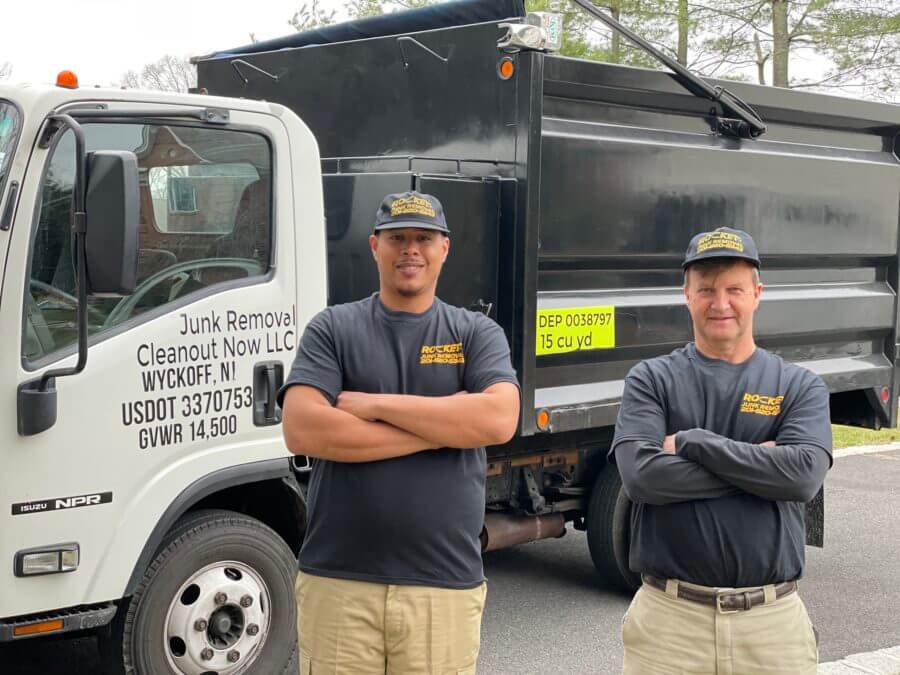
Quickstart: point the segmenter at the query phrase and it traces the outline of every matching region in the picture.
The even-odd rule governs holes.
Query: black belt
[[[765,603],[765,592],[763,588],[757,588],[745,591],[733,591],[729,590],[713,591],[706,591],[678,583],[676,597],[694,602],[713,606],[724,613],[747,611],[754,607]],[[774,584],[776,600],[797,591],[798,585],[796,581]],[[647,575],[642,575],[642,579],[645,584],[665,592],[667,584],[665,580]]]

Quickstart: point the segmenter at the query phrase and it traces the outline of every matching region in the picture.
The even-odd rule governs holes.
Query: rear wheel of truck
[[[274,674],[297,673],[296,610],[294,595],[297,559],[277,533],[256,519],[234,512],[222,510],[204,510],[185,515],[168,533],[133,596],[124,601],[108,631],[100,635],[100,644],[108,672],[129,675],[182,675],[258,673]]]
[[[614,464],[607,463],[599,473],[592,488],[587,513],[587,538],[590,554],[596,569],[600,573],[603,583],[609,587],[627,591],[635,591],[640,585],[640,577],[628,568],[631,503],[624,491],[617,468]]]

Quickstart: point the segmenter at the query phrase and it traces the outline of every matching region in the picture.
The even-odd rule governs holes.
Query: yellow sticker
[[[600,307],[588,307],[541,309],[537,310],[536,352],[537,356],[595,349],[615,348],[615,313],[613,305]]]

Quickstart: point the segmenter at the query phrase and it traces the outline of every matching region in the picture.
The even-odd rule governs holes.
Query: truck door
[[[0,558],[10,563],[22,549],[75,542],[80,548],[80,567],[73,574],[11,579],[0,601],[0,617],[120,598],[147,537],[164,511],[189,484],[219,469],[287,455],[274,407],[264,405],[268,381],[290,362],[297,337],[292,161],[285,124],[274,115],[232,110],[228,122],[128,116],[83,122],[87,150],[129,150],[138,156],[140,192],[140,245],[138,286],[127,297],[92,297],[89,302],[89,356],[86,369],[77,376],[58,378],[57,422],[50,429],[33,436],[18,436],[15,423],[2,425],[0,494],[4,504]],[[33,157],[32,164],[45,167],[27,176],[21,198],[34,200],[35,210],[18,208],[0,310],[0,341],[5,347],[0,372],[7,409],[15,410],[16,386],[50,369],[74,364],[77,337],[75,287],[70,228],[75,151],[70,129]],[[319,227],[322,219],[310,207],[309,216]]]

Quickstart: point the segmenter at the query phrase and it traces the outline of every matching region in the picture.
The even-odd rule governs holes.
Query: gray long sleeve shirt
[[[635,503],[632,521],[630,564],[633,571],[713,586],[748,586],[799,578],[804,565],[804,503],[815,496],[831,463],[831,437],[827,389],[817,376],[759,348],[742,365],[706,358],[691,344],[669,355],[637,364],[627,377],[610,458],[616,460],[627,493]],[[676,455],[662,452],[664,436],[676,433]],[[775,447],[760,445],[767,441],[777,442]]]

